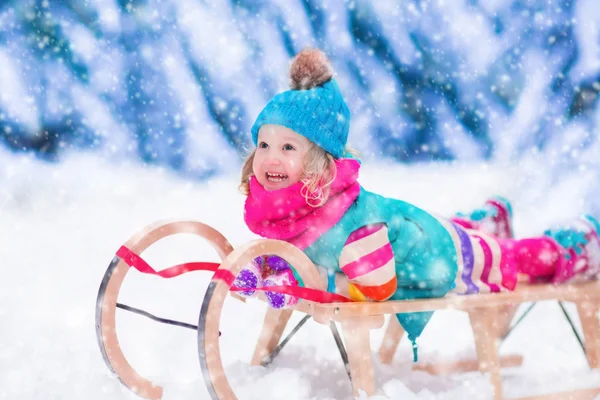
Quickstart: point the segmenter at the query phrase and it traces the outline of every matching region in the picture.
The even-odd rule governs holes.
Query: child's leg
[[[464,228],[483,232],[496,237],[509,238],[513,238],[512,219],[512,207],[509,201],[499,196],[495,196],[487,200],[483,206],[474,210],[467,214],[458,213],[455,217],[451,218],[452,221]]]
[[[511,249],[507,249],[506,242],[502,239],[490,235],[483,232],[471,230],[467,231],[470,244],[470,255],[464,255],[463,259],[470,263],[470,265],[466,264],[463,269],[463,278],[468,278],[465,282],[470,289],[466,294],[473,293],[498,292],[504,290],[514,290],[517,282],[518,270],[514,258],[514,254]],[[513,239],[504,239],[512,244]]]
[[[447,226],[456,248],[458,268],[453,292],[461,295],[501,291],[502,290],[514,290],[517,282],[518,272],[513,257],[513,251],[506,251],[503,247],[504,242],[500,239],[480,231],[468,230],[455,222]]]
[[[583,280],[596,279],[600,274],[600,240],[598,233],[600,226],[596,220],[591,217],[582,217],[567,224],[545,232],[545,236],[518,240],[504,239],[499,239],[504,252],[511,253],[519,272],[529,276],[531,281],[551,281],[555,283],[562,283],[573,280]]]
[[[544,236],[543,237],[520,239],[498,239],[503,253],[507,259],[514,263],[514,268],[521,274],[528,275],[531,282],[540,281],[550,281],[560,267],[562,260],[563,254],[559,245],[551,238]]]
[[[586,280],[597,279],[600,275],[600,239],[599,237],[600,225],[597,220],[590,216],[584,216],[557,228],[558,229],[546,230],[545,235],[555,241],[560,248],[562,254],[561,261],[552,280],[555,283],[562,283],[574,280]]]
[[[463,263],[461,280],[465,289],[456,292],[460,294],[495,292],[503,290],[514,290],[517,284],[518,273],[528,275],[531,281],[551,281],[557,272],[561,270],[564,253],[562,249],[552,238],[545,236],[535,238],[519,239],[507,239],[494,237],[481,232],[470,230],[464,230],[458,227],[460,242]]]

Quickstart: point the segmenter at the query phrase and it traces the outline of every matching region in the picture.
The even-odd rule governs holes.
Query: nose
[[[267,158],[266,160],[266,164],[269,165],[277,166],[281,164],[281,161],[278,155],[273,153],[270,153]]]

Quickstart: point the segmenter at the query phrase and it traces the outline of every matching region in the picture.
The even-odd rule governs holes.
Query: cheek
[[[288,175],[296,177],[300,176],[302,172],[302,163],[300,159],[291,159],[288,164]]]
[[[260,167],[262,163],[260,157],[261,156],[255,155],[255,157],[252,164],[252,168],[254,175],[258,176],[260,171]]]

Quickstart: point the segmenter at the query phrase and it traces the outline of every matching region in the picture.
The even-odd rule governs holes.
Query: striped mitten
[[[351,289],[356,290],[374,301],[384,301],[390,298],[395,292],[397,288],[397,283],[394,254],[388,235],[387,225],[379,223],[362,227],[353,232],[347,240],[340,256],[339,266],[352,284]],[[353,298],[360,297],[351,294]]]

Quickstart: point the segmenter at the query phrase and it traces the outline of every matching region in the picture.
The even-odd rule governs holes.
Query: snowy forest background
[[[350,143],[366,160],[381,157],[407,163],[435,160],[497,160],[511,164],[533,159],[552,171],[547,178],[556,182],[569,174],[598,173],[600,166],[598,134],[600,78],[600,10],[592,0],[543,0],[385,1],[245,0],[239,1],[145,0],[3,0],[0,5],[0,135],[3,145],[15,152],[30,152],[51,163],[71,152],[93,152],[111,160],[126,159],[163,166],[198,180],[219,173],[236,171],[251,144],[248,131],[260,109],[275,93],[286,89],[288,60],[304,46],[317,46],[329,54],[352,113]],[[597,188],[591,187],[583,200],[586,211],[598,211]]]
[[[600,106],[600,8],[597,0],[320,0],[0,0],[0,259],[3,275],[0,285],[0,400],[33,399],[131,399],[138,398],[116,380],[104,363],[97,344],[94,315],[99,284],[115,251],[136,231],[158,219],[190,218],[215,226],[236,247],[254,238],[243,222],[243,197],[237,190],[242,159],[252,146],[248,131],[259,111],[274,94],[287,88],[288,60],[304,46],[320,47],[329,55],[352,114],[349,144],[362,153],[361,184],[377,193],[402,199],[444,216],[478,207],[492,193],[507,196],[513,203],[516,236],[538,235],[551,224],[586,211],[600,217]],[[328,328],[309,321],[269,368],[251,368],[248,364],[266,307],[250,300],[246,305],[230,300],[222,316],[222,353],[228,378],[241,399],[351,399],[348,378]],[[591,370],[556,301],[536,306],[501,348],[503,353],[524,354],[524,366],[503,371],[507,396],[512,397],[598,385],[600,372]],[[118,312],[117,328],[122,349],[136,371],[165,387],[165,399],[209,398],[199,368],[195,332],[159,324],[130,313]],[[378,393],[370,399],[443,400],[462,398],[486,400],[493,396],[488,378],[480,373],[442,377],[411,371],[412,348],[404,338],[392,366],[375,363]],[[195,323],[210,276],[202,273],[166,280],[130,272],[120,292],[120,301],[166,318]],[[437,312],[419,340],[421,360],[458,359],[475,353],[468,317],[458,311]],[[218,261],[218,255],[204,242],[181,238],[159,244],[143,254],[156,270],[187,261]],[[373,330],[372,349],[377,349],[384,333]],[[574,306],[566,305],[576,320]]]

